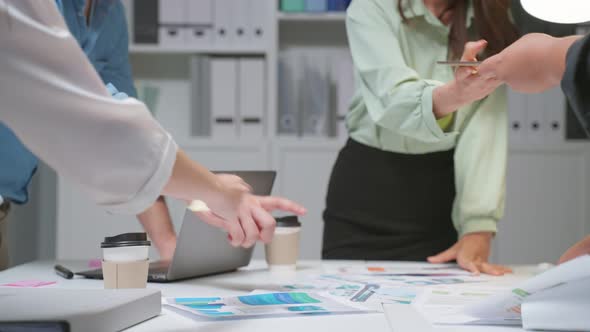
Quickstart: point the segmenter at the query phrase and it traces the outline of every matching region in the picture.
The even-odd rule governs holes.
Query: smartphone
[[[479,61],[437,61],[436,63],[440,65],[460,66],[477,66],[481,64],[483,62]]]

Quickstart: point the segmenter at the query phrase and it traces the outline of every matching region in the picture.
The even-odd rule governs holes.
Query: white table
[[[215,322],[204,322],[180,315],[164,308],[161,315],[131,328],[127,331],[253,331],[262,332],[266,331],[281,332],[295,331],[300,332],[323,331],[331,329],[339,332],[354,331],[378,332],[383,331],[418,331],[418,327],[425,324],[417,324],[411,313],[397,317],[390,328],[385,314],[365,314],[306,317],[259,319]],[[377,264],[381,266],[407,264],[412,263],[341,261],[301,261],[296,273],[278,275],[269,273],[263,261],[253,261],[248,267],[232,273],[163,284],[149,282],[148,287],[161,290],[163,296],[172,297],[243,295],[255,289],[265,289],[271,282],[276,284],[277,280],[287,283],[298,277],[311,274],[321,273],[326,267]],[[24,280],[57,281],[56,285],[48,287],[83,289],[103,289],[103,282],[99,280],[90,280],[77,277],[71,280],[64,279],[56,275],[53,268],[55,262],[39,261],[15,267],[0,273],[0,284]],[[500,286],[508,286],[526,278],[535,272],[534,267],[517,267],[513,275],[495,278],[492,284]],[[58,262],[76,272],[88,268],[84,262]],[[486,328],[470,328],[469,331],[492,331]]]

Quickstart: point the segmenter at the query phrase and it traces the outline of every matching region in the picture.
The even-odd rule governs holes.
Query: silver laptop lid
[[[248,265],[252,255],[253,247],[248,249],[232,247],[227,238],[227,234],[222,230],[207,224],[201,220],[193,213],[187,210],[184,217],[182,226],[178,236],[177,245],[167,276],[167,280],[174,280],[231,271],[243,266]],[[234,174],[244,179],[252,188],[254,194],[265,196],[270,195],[276,175],[276,171],[227,171],[217,173]]]

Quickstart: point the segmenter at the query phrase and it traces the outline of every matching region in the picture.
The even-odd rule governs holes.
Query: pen
[[[55,265],[54,268],[55,272],[62,277],[66,279],[71,279],[74,277],[74,273],[61,265]]]

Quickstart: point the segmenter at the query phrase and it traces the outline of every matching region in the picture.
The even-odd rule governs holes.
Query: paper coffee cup
[[[296,216],[289,216],[276,219],[277,224],[273,238],[271,242],[265,246],[266,260],[271,270],[276,271],[291,271],[296,269],[296,266],[299,255],[299,241],[301,226],[301,224]]]
[[[102,266],[105,288],[111,289],[124,288],[145,288],[147,284],[148,269],[149,267],[148,259],[150,243],[145,233],[126,233],[111,237],[106,237],[104,241],[101,245],[103,252],[103,257]]]

